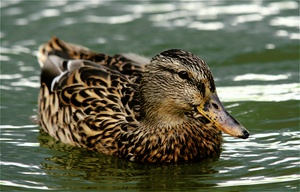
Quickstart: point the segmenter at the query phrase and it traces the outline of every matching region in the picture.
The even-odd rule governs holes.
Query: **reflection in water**
[[[222,87],[218,88],[218,92],[220,97],[222,101],[228,102],[241,101],[277,101],[300,100],[300,87],[299,83],[293,83],[291,84],[268,85],[253,85],[229,87]]]
[[[280,182],[280,183],[284,182],[295,181],[299,181],[300,177],[296,174],[291,174],[293,175],[288,175],[273,177],[267,177],[263,176],[251,177],[240,178],[240,180],[233,180],[217,184],[221,187],[244,186],[258,185],[263,184],[269,184],[276,183]],[[286,186],[290,189],[297,189],[297,187],[293,186]]]
[[[1,183],[2,187],[0,188],[4,189],[4,186],[11,186],[20,188],[31,189],[47,190],[51,189],[45,186],[43,186],[43,183],[35,182],[26,182],[29,184],[25,185],[27,184],[21,184],[14,182],[5,180],[1,180]]]
[[[263,74],[243,74],[245,75],[241,75],[234,77],[234,79],[232,80],[237,81],[249,80],[253,81],[257,80],[264,81],[274,81],[279,80],[288,79],[290,75],[288,74],[273,75]]]
[[[234,145],[234,140],[230,137],[225,137],[226,141],[223,148],[227,149],[222,153],[224,158],[234,160],[234,156],[241,156],[247,157],[247,162],[237,162],[233,168],[225,167],[223,171],[225,174],[229,171],[231,175],[235,175],[244,172],[244,174],[233,179],[225,180],[218,182],[218,187],[233,187],[242,186],[254,186],[264,184],[271,184],[288,182],[297,184],[300,178],[300,174],[286,174],[299,165],[298,157],[289,157],[289,154],[299,153],[300,140],[283,133],[263,133],[259,134],[253,134],[249,142],[240,142],[238,147]],[[300,131],[294,132],[291,134],[299,138]],[[287,185],[286,187],[290,189],[296,189],[295,185]],[[292,139],[293,144],[289,144],[285,141]],[[243,154],[240,154],[236,149],[243,150]],[[265,151],[262,153],[254,153],[257,151]],[[277,150],[277,153],[272,152]]]
[[[95,23],[99,23],[116,24],[127,23],[132,21],[141,17],[141,15],[137,14],[132,15],[130,14],[126,14],[128,15],[124,15],[109,17],[103,17],[91,15],[86,16],[83,20],[82,22]]]
[[[285,182],[297,182],[300,178],[299,174],[284,174],[299,165],[298,157],[288,157],[281,159],[282,155],[276,155],[271,151],[278,150],[283,152],[286,150],[292,150],[296,153],[299,149],[299,140],[294,140],[292,144],[285,142],[286,138],[299,137],[299,132],[291,134],[282,134],[278,133],[254,134],[249,141],[240,140],[225,136],[224,150],[220,159],[211,159],[200,162],[180,165],[168,164],[163,165],[157,164],[141,164],[132,162],[114,157],[101,154],[70,146],[56,141],[52,138],[42,131],[40,134],[39,139],[41,146],[53,149],[64,153],[48,157],[40,164],[43,166],[42,170],[49,176],[66,178],[73,180],[78,180],[78,178],[89,181],[90,183],[80,185],[81,189],[87,188],[100,189],[139,189],[166,190],[170,188],[189,189],[193,189],[210,187],[239,187],[272,183]],[[78,186],[63,184],[57,189],[78,189]],[[271,139],[275,137],[282,137],[281,142]],[[257,151],[264,151],[264,154],[257,154]],[[295,186],[286,186],[291,189]],[[281,166],[287,164],[288,162],[289,166]]]
[[[270,21],[270,25],[275,26],[280,26],[293,27],[300,28],[299,25],[299,17],[297,16],[291,16],[287,17],[277,17],[273,19]]]
[[[155,14],[149,17],[150,20],[153,21],[155,26],[164,27],[185,27],[192,28],[200,30],[217,30],[229,27],[237,26],[241,24],[252,22],[257,22],[261,21],[265,19],[271,15],[275,15],[285,10],[293,9],[297,9],[299,5],[295,2],[291,1],[284,2],[277,2],[273,3],[271,2],[265,5],[261,4],[261,2],[253,2],[253,4],[246,4],[239,2],[241,4],[228,5],[224,6],[220,5],[216,2],[205,3],[201,2],[190,2],[178,3],[173,7],[173,11],[164,13]],[[296,16],[282,17],[276,17],[270,21],[270,25],[275,26],[283,26],[294,27],[299,28],[299,17],[295,15]],[[230,15],[230,21],[224,22],[223,19],[228,17]],[[293,33],[292,37],[294,40],[297,35]],[[223,22],[214,21],[218,19]],[[141,9],[137,9],[141,12]],[[299,33],[298,38],[299,40]]]
[[[115,157],[97,153],[74,147],[69,146],[55,140],[42,131],[41,132],[39,139],[41,146],[65,152],[62,154],[46,158],[44,162],[41,163],[44,171],[48,175],[72,178],[79,178],[97,183],[105,183],[106,187],[102,185],[98,187],[102,189],[116,188],[120,189],[124,187],[133,189],[137,188],[142,189],[151,189],[156,190],[160,189],[179,188],[207,187],[217,185],[213,182],[211,183],[206,181],[210,174],[215,174],[219,172],[212,167],[214,160],[212,159],[203,161],[199,163],[193,163],[181,165],[171,164],[167,164],[163,165],[159,164],[141,164],[132,162]],[[61,189],[72,189],[73,186],[63,185]],[[197,175],[198,180],[189,179],[190,177],[194,177]],[[203,178],[204,182],[199,182]]]

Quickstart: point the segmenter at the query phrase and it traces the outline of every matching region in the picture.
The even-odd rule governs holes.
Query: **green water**
[[[169,2],[147,1],[22,1],[1,0],[1,28],[0,32],[1,44],[1,126],[1,191],[32,191],[36,190],[77,191],[261,191],[299,191],[300,138],[299,117],[300,86],[299,81],[299,43],[300,35],[299,2],[295,1],[176,1]],[[157,165],[132,163],[124,160],[67,146],[53,140],[48,136],[39,132],[39,127],[33,123],[30,117],[36,114],[40,70],[35,55],[40,44],[50,39],[53,34],[67,41],[82,44],[95,50],[111,54],[123,52],[133,52],[150,57],[168,48],[179,48],[191,51],[206,60],[214,74],[220,98],[231,113],[244,124],[251,133],[250,139],[245,140],[234,138],[224,135],[223,151],[219,159],[181,165]]]

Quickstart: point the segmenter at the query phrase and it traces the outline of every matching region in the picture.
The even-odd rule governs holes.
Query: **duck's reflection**
[[[39,136],[40,146],[56,150],[55,153],[59,151],[60,153],[47,158],[41,164],[43,167],[46,174],[53,176],[55,180],[66,180],[69,182],[58,182],[56,188],[63,189],[129,189],[152,190],[160,190],[175,189],[181,191],[189,189],[194,189],[214,186],[217,184],[207,179],[211,178],[211,174],[219,172],[212,167],[216,159],[209,159],[198,163],[180,164],[146,164],[136,163],[115,157],[97,153],[79,148],[66,145],[60,142],[56,141],[44,132],[42,130]]]

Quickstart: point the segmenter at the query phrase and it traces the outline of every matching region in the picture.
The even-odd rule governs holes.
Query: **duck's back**
[[[38,60],[42,68],[43,68],[48,59],[50,55],[55,55],[63,59],[68,60],[85,60],[93,62],[98,64],[103,65],[109,68],[120,72],[130,78],[133,75],[139,74],[144,71],[145,65],[149,63],[151,59],[132,53],[125,53],[112,56],[102,53],[94,52],[83,46],[65,42],[61,40],[54,36],[51,40],[44,44],[39,48],[38,55]]]
[[[149,60],[145,58],[131,54],[117,55],[112,57],[105,54],[92,52],[86,48],[76,45],[66,43],[54,37],[47,43],[40,47],[38,56],[39,62],[42,68],[41,79],[41,86],[39,98],[39,121],[43,129],[51,136],[65,143],[79,146],[109,154],[117,154],[119,142],[123,139],[117,139],[129,132],[128,127],[133,128],[138,125],[139,113],[139,103],[136,97],[140,76]]]

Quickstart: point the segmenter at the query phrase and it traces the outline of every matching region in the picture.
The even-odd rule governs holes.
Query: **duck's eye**
[[[179,77],[183,79],[188,79],[189,77],[189,75],[187,71],[182,71],[178,72]]]

